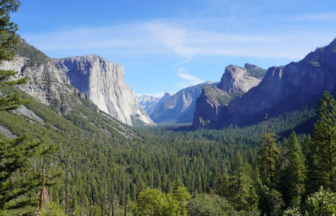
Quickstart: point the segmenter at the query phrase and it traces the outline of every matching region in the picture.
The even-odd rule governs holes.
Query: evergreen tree
[[[18,39],[16,32],[18,29],[17,24],[10,21],[10,13],[17,11],[20,4],[19,0],[2,0],[0,3],[0,65],[5,61],[10,61],[14,60],[17,47]],[[4,96],[0,96],[0,111],[8,110],[12,110],[18,108],[22,104],[26,103],[28,101],[22,100],[20,93],[13,93]],[[18,80],[12,81],[8,81],[12,76],[17,74],[17,72],[10,70],[0,70],[0,87],[8,85],[12,85],[25,84],[27,81],[27,77]]]
[[[27,197],[23,196],[41,184],[41,177],[36,171],[32,169],[30,158],[36,158],[43,155],[52,150],[52,146],[48,147],[45,145],[44,141],[32,141],[28,136],[24,136],[10,140],[0,141],[0,214],[9,214],[9,210],[18,209],[27,206],[37,205],[37,198]],[[15,57],[15,52],[17,47],[18,37],[15,33],[18,29],[16,24],[10,21],[10,13],[17,11],[20,4],[19,0],[2,0],[0,4],[0,65],[5,61],[12,61]],[[22,99],[20,93],[10,93],[9,95],[1,96],[0,99],[0,111],[8,111],[18,108],[21,104],[25,104],[28,102]],[[12,70],[0,70],[0,86],[24,84],[27,82],[27,78],[20,79],[15,81],[9,81],[10,77],[18,73]],[[51,185],[47,183],[44,185]]]
[[[244,166],[244,162],[242,157],[238,152],[237,154],[233,160],[232,165],[232,174],[230,178],[230,187],[231,195],[229,199],[234,207],[238,211],[246,209],[248,205],[247,200],[248,195],[249,197],[249,186],[251,185],[252,181],[249,177],[246,176]]]
[[[336,126],[336,102],[333,97],[327,92],[325,92],[317,108],[317,112],[318,118],[314,126],[314,130],[312,132],[312,144],[316,146],[314,148],[315,152],[312,154],[315,154],[317,161],[319,180],[319,185],[325,188],[329,188],[334,192],[336,189]]]
[[[275,135],[274,133],[268,133],[268,132],[262,135],[261,148],[259,151],[259,160],[260,172],[262,183],[270,188],[275,188],[278,178],[278,173],[280,166],[279,167],[280,154],[279,150],[276,146],[276,142]]]
[[[300,207],[301,197],[304,193],[305,189],[304,183],[306,176],[306,172],[305,159],[300,146],[297,139],[296,133],[293,131],[290,136],[288,143],[289,149],[287,154],[288,160],[288,164],[286,168],[287,191],[288,191],[290,198],[290,202],[292,207]]]

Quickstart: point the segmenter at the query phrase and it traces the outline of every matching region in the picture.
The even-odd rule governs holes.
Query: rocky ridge
[[[321,48],[317,48],[314,52],[309,53],[305,58],[298,62],[293,62],[283,67],[272,67],[268,69],[264,78],[256,87],[252,88],[245,94],[240,97],[235,98],[216,115],[216,121],[221,123],[215,126],[211,125],[212,128],[219,128],[227,125],[234,124],[241,126],[251,125],[263,121],[266,113],[271,117],[277,116],[287,111],[300,110],[306,107],[315,107],[326,90],[335,96],[336,92],[336,38],[327,46]],[[194,117],[194,128],[199,128],[199,124]]]
[[[144,109],[146,111],[148,115],[151,115],[159,105],[160,105],[165,101],[170,98],[173,94],[174,93],[166,92],[163,97],[159,98],[159,97],[144,95],[140,96],[139,99],[140,104]]]
[[[137,97],[135,93],[125,82],[123,68],[122,66],[111,62],[101,57],[94,55],[86,55],[86,56],[63,58],[64,59],[53,59],[53,61],[59,65],[65,72],[69,78],[72,85],[85,95],[97,105],[99,109],[107,113],[113,117],[128,125],[132,125],[131,116],[138,120],[144,122],[144,124],[154,126],[155,124],[150,118],[140,105]]]
[[[153,113],[151,117],[155,123],[191,123],[193,119],[193,115],[195,110],[196,99],[200,96],[203,88],[206,85],[216,86],[218,83],[213,82],[209,81],[204,83],[203,83],[183,89],[176,93],[168,99],[161,104]]]
[[[104,115],[92,101],[88,99],[86,94],[82,93],[77,89],[71,85],[68,77],[59,65],[55,64],[50,58],[43,53],[27,43],[22,39],[19,40],[19,49],[17,52],[17,57],[11,62],[5,61],[0,65],[0,69],[13,70],[19,73],[12,79],[16,79],[28,76],[28,83],[25,85],[20,85],[15,88],[3,88],[0,90],[7,94],[11,91],[21,91],[25,98],[32,97],[38,101],[33,100],[32,103],[40,107],[39,102],[47,106],[60,115],[73,122],[81,127],[90,128],[93,130],[92,126],[110,136],[115,136],[116,132],[123,135],[127,139],[139,138],[128,126],[111,117],[107,118]],[[22,107],[12,112],[26,116],[29,122],[43,125],[43,127],[51,127],[57,130],[55,126],[45,121],[45,116],[38,115],[32,110],[22,106]],[[9,133],[0,130],[0,132]],[[91,124],[88,127],[87,123]]]
[[[218,83],[218,87],[214,86],[206,86],[204,87],[200,96],[196,101],[195,111],[193,118],[193,128],[197,129],[205,127],[216,128],[221,124],[219,116],[221,115],[223,111],[231,101],[233,98],[240,97],[247,92],[253,87],[258,85],[261,81],[262,76],[266,71],[261,68],[254,65],[249,64],[245,64],[244,68],[235,65],[231,65],[227,66],[219,84]]]

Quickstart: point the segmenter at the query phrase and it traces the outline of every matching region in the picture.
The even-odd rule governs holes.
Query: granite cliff
[[[247,92],[252,88],[260,83],[262,78],[265,73],[267,71],[254,65],[248,64],[246,63],[244,68],[235,65],[231,65],[227,66],[219,84],[218,83],[218,87],[214,86],[206,86],[204,87],[200,96],[196,101],[195,111],[193,117],[193,127],[196,129],[206,127],[213,128],[217,128],[221,123],[221,119],[219,118],[231,100],[237,97],[240,97]]]
[[[163,97],[159,98],[159,97],[144,95],[140,96],[139,99],[140,104],[145,111],[146,111],[148,115],[151,115],[159,105],[160,105],[165,101],[170,98],[173,94],[173,93],[166,92]]]
[[[85,98],[87,96],[71,86],[69,78],[60,67],[56,64],[48,57],[40,51],[29,45],[22,39],[19,40],[19,48],[16,59],[9,62],[5,61],[0,65],[0,69],[13,70],[19,72],[13,79],[19,79],[28,76],[28,84],[18,86],[20,90],[24,91],[34,98],[46,105],[51,107],[58,113],[68,114],[72,110],[71,101],[77,103],[78,101],[69,100],[70,95],[74,95]],[[60,101],[67,101],[70,103],[63,103]]]
[[[124,74],[122,66],[111,62],[101,57],[93,55],[87,55],[85,56],[64,58],[62,59],[53,59],[53,61],[59,65],[65,72],[69,78],[72,85],[85,95],[97,105],[99,109],[107,113],[113,117],[128,125],[132,125],[131,117],[141,121],[147,125],[155,125],[155,124],[140,105],[137,97],[135,93],[126,83],[124,79]]]
[[[268,69],[264,78],[256,87],[252,88],[245,94],[232,100],[228,105],[223,107],[220,112],[216,115],[216,121],[221,123],[216,125],[217,128],[232,124],[243,126],[254,124],[263,121],[266,113],[271,117],[280,115],[287,111],[300,110],[306,107],[315,107],[326,90],[335,96],[336,92],[336,38],[327,46],[318,48],[313,52],[309,53],[305,58],[298,62],[293,62],[283,67],[272,67]],[[199,124],[194,117],[194,128],[199,128]],[[214,128],[215,126],[210,126]]]
[[[207,82],[203,83],[183,89],[178,92],[172,96],[160,105],[153,113],[151,117],[155,123],[191,123],[193,119],[193,116],[195,109],[196,100],[200,95],[204,86],[207,85],[211,85],[213,86],[219,83],[214,83],[210,81]]]
[[[6,94],[12,91],[18,91],[26,98],[33,97],[31,103],[12,112],[16,114],[25,116],[30,123],[35,124],[39,124],[44,127],[51,128],[58,130],[57,126],[62,119],[73,123],[78,129],[88,131],[94,131],[100,134],[102,133],[109,137],[123,137],[127,139],[140,138],[133,132],[130,127],[102,112],[99,109],[87,96],[71,85],[70,80],[66,74],[59,65],[54,63],[50,58],[40,51],[27,43],[21,38],[18,45],[17,57],[11,62],[5,61],[0,65],[0,69],[13,70],[19,73],[12,79],[17,79],[27,76],[28,80],[26,85],[21,85],[14,87],[4,87],[0,90]],[[11,138],[17,134],[12,135],[8,132],[11,132],[6,125],[0,125],[0,133],[4,133],[7,137]],[[59,122],[55,123],[56,118],[59,118]],[[5,121],[0,124],[7,124]]]

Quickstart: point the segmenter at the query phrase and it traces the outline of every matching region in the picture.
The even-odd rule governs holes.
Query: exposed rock
[[[39,117],[32,111],[28,109],[25,106],[21,106],[17,109],[12,111],[15,113],[22,115],[24,115],[30,118],[35,120],[43,125],[45,125],[45,124],[44,120]]]
[[[247,69],[239,67],[235,65],[230,65],[225,68],[225,71],[218,86],[218,88],[223,90],[227,92],[228,93],[232,93],[236,91],[239,91],[245,93],[250,89],[260,83],[261,79],[258,79],[248,74]]]
[[[49,58],[42,53],[26,43],[23,39],[20,39],[20,44],[30,48],[29,52],[30,51],[38,52],[45,57],[44,62],[39,64],[35,63],[30,59],[25,56],[17,56],[14,60],[9,62],[5,61],[0,65],[0,69],[7,70],[13,70],[19,73],[12,79],[19,79],[28,76],[28,83],[25,85],[20,85],[17,87],[26,92],[31,96],[46,105],[52,107],[56,111],[60,113],[66,114],[70,112],[72,108],[71,109],[70,103],[61,103],[62,100],[67,102],[67,95],[71,95],[74,94],[81,97],[85,97],[85,95],[81,94],[78,90],[72,87],[69,79],[62,69]]]
[[[227,66],[219,84],[218,83],[218,88],[214,87],[205,86],[200,97],[196,100],[196,106],[193,118],[193,126],[195,129],[205,127],[215,128],[220,127],[221,123],[220,120],[223,110],[226,110],[226,106],[230,103],[233,98],[238,97],[249,91],[252,87],[257,86],[262,80],[254,76],[260,76],[264,70],[254,65],[249,64],[245,64],[245,68],[242,68],[235,65],[231,65]]]
[[[227,102],[232,98],[228,93],[214,86],[204,86],[201,96],[197,99],[196,104],[196,108],[194,114],[194,118],[193,125],[194,129],[207,127],[215,128],[220,124],[218,116],[221,113],[223,108],[227,106]]]
[[[141,106],[142,106],[149,116],[150,115],[151,115],[159,105],[160,105],[165,101],[170,98],[173,94],[174,93],[166,92],[163,97],[159,98],[154,96],[143,95],[139,97],[139,101]]]
[[[93,55],[85,55],[87,56],[65,58],[61,59],[54,59],[54,62],[61,66],[61,67],[69,77],[71,84],[81,92],[88,96],[99,108],[101,110],[124,123],[132,126],[131,116],[132,116],[148,125],[156,125],[154,123],[140,105],[137,97],[135,93],[124,81],[124,74],[122,66],[111,62],[101,57]]]
[[[181,90],[162,103],[154,112],[151,117],[155,123],[191,123],[193,119],[193,115],[195,110],[196,99],[201,95],[202,90],[205,85],[210,85],[214,86],[218,84],[210,81],[204,83],[189,87]]]
[[[267,112],[269,117],[276,116],[287,111],[299,110],[306,106],[311,107],[315,107],[326,90],[330,93],[336,96],[336,39],[327,46],[318,49],[310,53],[302,60],[298,62],[293,62],[283,67],[272,67],[268,69],[266,75],[259,85],[253,88],[245,94],[232,100],[226,108],[222,110],[222,115],[219,116],[219,121],[222,122],[222,126],[226,125],[235,124],[241,126],[253,124],[263,121],[263,117]]]
[[[150,115],[154,112],[154,108],[156,104],[160,101],[160,99],[159,97],[144,95],[143,95],[139,97],[138,96],[139,102],[142,107],[147,113],[149,115]]]
[[[0,133],[5,134],[3,135],[7,136],[8,139],[12,139],[16,137],[13,133],[12,135],[12,132],[6,128],[4,126],[0,125]]]

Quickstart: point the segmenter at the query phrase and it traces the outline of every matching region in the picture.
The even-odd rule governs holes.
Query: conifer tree
[[[242,157],[238,152],[237,154],[233,160],[232,165],[232,174],[230,178],[230,187],[231,195],[229,199],[237,211],[244,210],[247,206],[247,198],[249,195],[249,187],[253,181],[245,175],[244,162]]]
[[[16,23],[10,21],[10,13],[17,11],[20,4],[19,0],[2,0],[0,3],[0,65],[5,61],[11,61],[15,59],[15,55],[17,47],[18,39],[16,32],[18,28]],[[0,96],[0,111],[8,110],[12,110],[18,108],[22,104],[26,103],[28,101],[22,100],[20,93],[13,93],[4,96]],[[27,81],[27,77],[17,80],[8,81],[11,77],[17,74],[17,72],[10,70],[0,70],[0,87],[8,85],[12,85],[25,84]]]
[[[287,190],[289,194],[290,202],[291,207],[300,207],[301,197],[304,194],[305,188],[304,182],[306,177],[306,172],[305,159],[302,151],[297,139],[296,133],[293,131],[290,136],[288,143],[289,149],[287,154],[288,160],[288,164],[286,168],[286,174]]]
[[[41,185],[41,177],[36,171],[32,169],[30,158],[36,158],[43,155],[52,150],[52,146],[47,147],[43,140],[39,141],[33,141],[28,136],[24,136],[10,140],[0,141],[0,215],[10,214],[9,210],[18,209],[27,206],[33,206],[37,207],[38,201],[34,198],[25,197],[24,195],[28,192]],[[0,65],[5,61],[12,61],[15,57],[15,52],[17,47],[18,37],[15,33],[18,29],[16,24],[10,21],[10,13],[17,11],[20,4],[19,0],[2,0],[0,3]],[[16,93],[12,93],[0,97],[0,111],[9,111],[17,108],[22,104],[28,103],[27,101],[22,99],[20,94]],[[12,81],[8,80],[17,73],[12,70],[0,70],[0,86],[25,84],[27,82],[27,78]],[[46,186],[50,185],[47,181],[51,179],[46,177]]]
[[[275,134],[273,133],[269,133],[267,128],[267,133],[263,134],[261,144],[261,148],[259,151],[259,160],[260,172],[262,183],[270,188],[275,188],[278,178],[279,162],[280,158],[280,154],[279,150],[276,146],[276,141]]]
[[[316,158],[317,166],[318,170],[319,180],[318,184],[325,188],[329,188],[334,192],[336,189],[336,102],[333,97],[327,92],[325,92],[317,108],[317,112],[318,118],[314,126],[314,130],[312,132],[312,143],[315,147],[314,148],[314,153],[313,153]],[[309,150],[312,151],[313,149]]]

